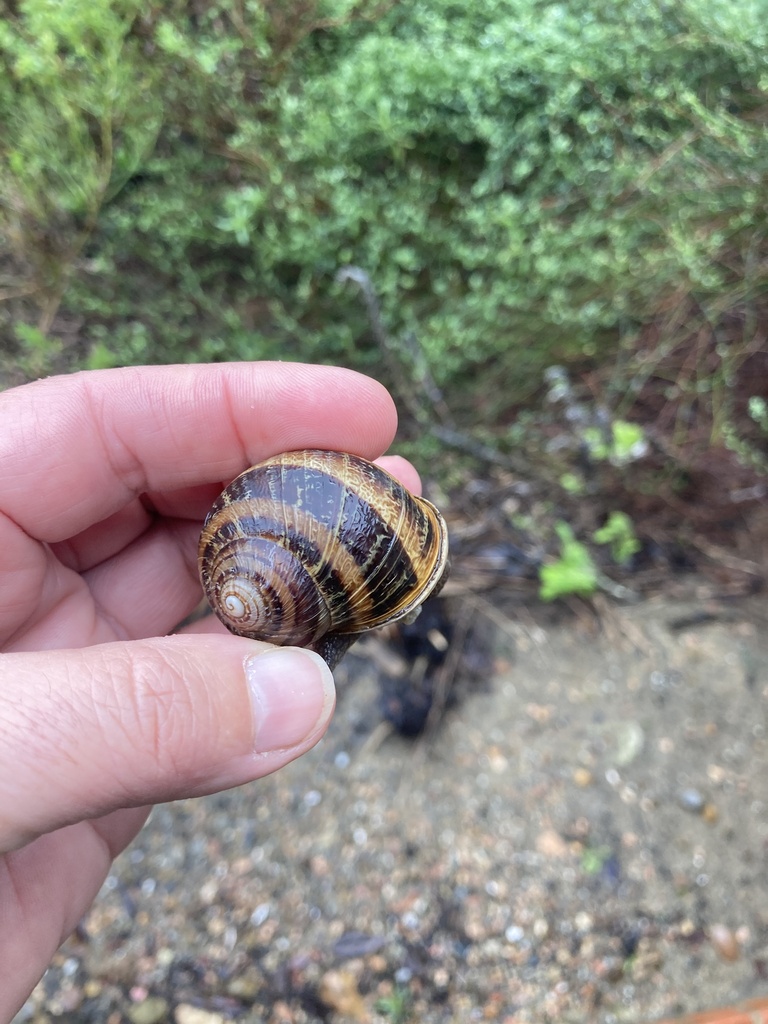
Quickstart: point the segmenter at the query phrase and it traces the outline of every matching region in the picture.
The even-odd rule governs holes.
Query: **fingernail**
[[[332,673],[320,655],[298,648],[278,648],[246,658],[245,673],[249,688],[254,719],[254,748],[256,753],[265,753],[295,747],[316,731],[329,718],[334,706],[335,694]]]

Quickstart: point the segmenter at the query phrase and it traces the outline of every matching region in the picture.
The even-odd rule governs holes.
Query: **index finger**
[[[147,491],[167,491],[228,480],[249,465],[279,451],[315,447],[345,450],[374,459],[391,444],[396,427],[396,410],[384,386],[356,372],[340,368],[286,363],[230,363],[127,368],[85,372],[41,381],[0,393],[0,509],[30,535],[47,543],[62,540],[115,513],[137,495]]]

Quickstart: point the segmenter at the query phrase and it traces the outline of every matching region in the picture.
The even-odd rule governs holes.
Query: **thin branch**
[[[348,265],[339,269],[335,278],[338,283],[352,282],[360,290],[367,312],[372,334],[383,355],[393,379],[399,383],[403,402],[416,423],[447,446],[467,453],[478,459],[523,475],[530,473],[530,467],[522,461],[505,454],[458,429],[451,412],[433,376],[417,338],[411,333],[406,338],[412,372],[418,391],[414,389],[411,375],[403,372],[402,347],[395,343],[385,328],[378,298],[370,277],[367,272],[358,266]]]

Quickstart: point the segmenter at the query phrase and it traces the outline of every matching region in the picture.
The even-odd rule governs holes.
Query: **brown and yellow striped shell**
[[[204,590],[217,616],[234,633],[280,645],[297,645],[316,650],[334,665],[362,631],[415,615],[426,598],[440,589],[448,574],[447,528],[441,515],[430,502],[410,494],[398,481],[378,466],[350,454],[318,450],[305,450],[281,454],[254,466],[236,478],[220,495],[206,518],[199,544],[199,569]]]

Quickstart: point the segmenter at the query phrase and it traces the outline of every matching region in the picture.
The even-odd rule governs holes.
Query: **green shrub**
[[[20,5],[21,14],[15,15],[16,5],[4,4],[0,28],[0,124],[0,251],[12,268],[3,298],[33,297],[39,314],[39,328],[46,334],[72,274],[82,270],[81,253],[95,229],[103,207],[139,169],[153,147],[161,122],[161,105],[157,100],[151,66],[141,59],[138,41],[130,36],[141,4],[132,1],[84,4],[69,0],[35,0]]]
[[[356,293],[334,282],[341,264],[358,264],[371,275],[395,341],[416,335],[435,377],[456,403],[482,393],[489,418],[538,386],[542,369],[556,361],[591,359],[615,348],[680,294],[690,295],[714,323],[733,307],[753,301],[765,287],[766,97],[766,25],[758,2],[607,0],[488,0],[466,5],[447,0],[246,2],[241,5],[29,0],[6,8],[0,31],[0,119],[8,129],[0,140],[0,245],[13,267],[6,306],[8,347],[20,346],[10,322],[22,316],[48,332],[57,308],[78,322],[94,363],[267,356],[345,362],[387,376]]]

